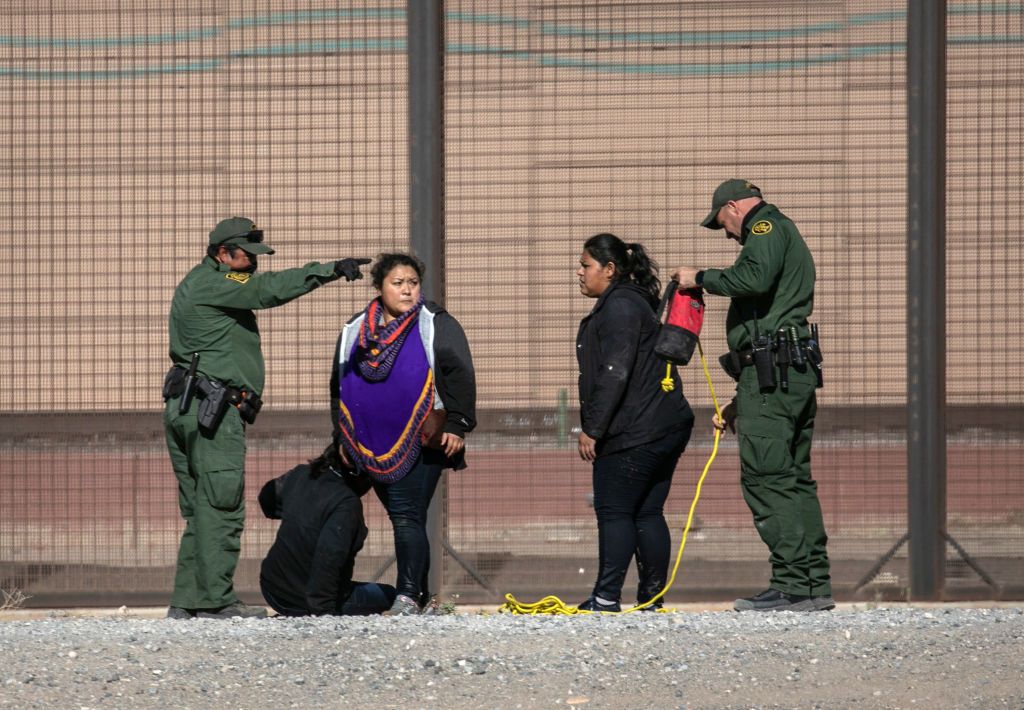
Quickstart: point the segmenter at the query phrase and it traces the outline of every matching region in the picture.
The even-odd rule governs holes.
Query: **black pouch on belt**
[[[173,365],[167,372],[163,383],[162,394],[163,400],[166,401],[181,394],[186,372],[181,368]]]
[[[762,391],[776,386],[775,367],[775,359],[771,341],[766,337],[760,337],[754,340],[751,353],[758,380],[758,386]]]
[[[719,358],[719,363],[727,374],[737,382],[740,378],[742,366],[738,352],[730,350]]]

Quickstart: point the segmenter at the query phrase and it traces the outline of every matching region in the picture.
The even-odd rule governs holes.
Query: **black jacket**
[[[446,419],[443,430],[464,437],[476,427],[476,388],[475,373],[468,342],[464,331],[458,321],[442,307],[428,300],[423,307],[432,317],[428,318],[420,317],[418,325],[422,336],[433,343],[432,360],[434,364],[433,373],[437,392],[446,412]],[[365,312],[360,312],[353,316],[346,324],[338,338],[334,354],[330,386],[332,424],[335,443],[339,442],[340,430],[338,420],[340,408],[339,393],[340,364],[342,360],[342,347],[347,337],[353,338]],[[449,467],[456,469],[465,468],[465,449],[448,462]],[[433,331],[423,336],[423,330],[429,328]],[[344,359],[350,354],[345,351]]]
[[[367,535],[361,500],[344,478],[327,469],[313,479],[310,465],[301,465],[265,484],[259,495],[260,506],[267,517],[282,520],[275,540],[261,566],[260,579],[270,593],[285,606],[317,615],[338,613],[351,593],[354,561]]]
[[[647,292],[631,282],[618,282],[611,285],[598,299],[591,313],[581,321],[576,342],[576,350],[579,367],[579,394],[582,431],[597,440],[596,449],[598,457],[652,441],[675,429],[692,426],[694,416],[684,396],[676,368],[672,366],[673,391],[666,393],[660,384],[666,373],[666,362],[654,354],[654,347],[660,324]]]

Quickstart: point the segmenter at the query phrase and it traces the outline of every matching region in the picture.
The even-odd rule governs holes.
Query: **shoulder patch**
[[[767,220],[759,220],[751,226],[751,234],[758,235],[764,235],[769,233],[772,231],[773,227],[772,223]]]
[[[250,278],[252,274],[241,272],[236,272],[232,271],[225,274],[225,278],[235,281],[241,284],[245,284]]]

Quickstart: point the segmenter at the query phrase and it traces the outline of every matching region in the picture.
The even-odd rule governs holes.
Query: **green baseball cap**
[[[719,185],[713,194],[711,211],[700,225],[710,229],[721,229],[722,227],[717,220],[718,213],[728,202],[753,197],[762,197],[760,189],[747,180],[733,178],[726,180]]]
[[[275,250],[263,242],[263,231],[258,229],[252,220],[241,217],[232,217],[220,221],[209,234],[209,246],[230,245],[236,245],[251,255],[273,254]]]

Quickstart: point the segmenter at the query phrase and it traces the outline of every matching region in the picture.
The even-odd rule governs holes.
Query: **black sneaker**
[[[772,589],[768,589],[750,598],[737,599],[734,603],[734,611],[786,611],[801,612],[818,610],[816,605],[810,596],[794,595]]]
[[[658,599],[658,601],[638,609],[638,611],[647,612],[657,612],[662,610],[664,605],[662,601]],[[645,603],[637,600],[636,607]]]
[[[186,620],[194,618],[197,615],[195,611],[173,606],[170,606],[167,611],[166,618],[177,620]]]
[[[195,613],[198,618],[217,619],[240,618],[267,618],[267,611],[265,607],[249,606],[240,601],[237,601],[219,609],[213,610],[209,609],[205,610],[199,610]]]
[[[811,598],[815,606],[815,611],[828,611],[834,609],[836,605],[833,599],[829,594],[824,596],[815,596]]]
[[[607,604],[600,602],[592,596],[578,606],[577,609],[581,611],[586,611],[604,613],[616,613],[621,612],[621,607],[618,601]]]

